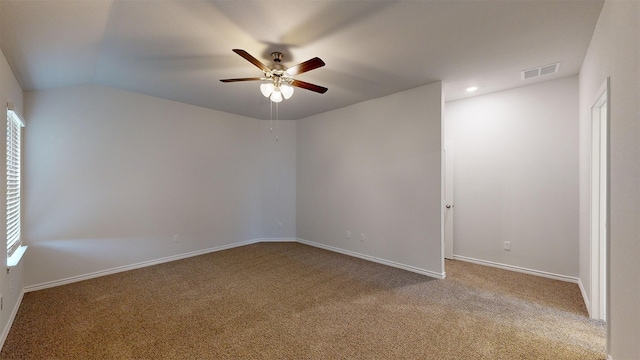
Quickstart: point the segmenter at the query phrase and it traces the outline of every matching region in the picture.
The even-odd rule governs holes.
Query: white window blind
[[[6,155],[7,181],[6,215],[7,257],[11,256],[16,249],[21,245],[21,221],[20,216],[21,194],[21,178],[20,174],[21,170],[21,157],[20,153],[21,147],[20,143],[21,139],[21,128],[25,126],[9,104],[7,112],[7,136],[6,140],[7,144]]]

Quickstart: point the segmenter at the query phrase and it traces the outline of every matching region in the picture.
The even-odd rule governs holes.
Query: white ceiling
[[[218,79],[261,76],[260,70],[233,52],[234,48],[244,49],[267,65],[272,51],[284,52],[284,65],[291,66],[318,55],[327,66],[299,75],[297,79],[329,87],[324,95],[297,88],[292,98],[280,103],[280,119],[297,119],[438,81],[444,81],[446,101],[470,96],[463,90],[472,85],[479,86],[478,95],[577,74],[585,54],[603,2],[586,0],[528,1],[136,1],[59,1],[1,0],[0,5],[0,47],[25,91],[89,84],[109,86],[260,119],[270,118],[269,101],[259,93],[258,82],[222,83]],[[520,78],[521,70],[561,61],[559,73],[525,81]]]

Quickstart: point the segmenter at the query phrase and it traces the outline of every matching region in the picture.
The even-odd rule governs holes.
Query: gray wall
[[[610,76],[610,103],[609,142],[610,187],[608,288],[608,339],[609,353],[614,360],[629,359],[640,359],[640,263],[637,259],[640,255],[640,59],[640,1],[606,1],[603,8],[580,73],[580,272],[580,276],[585,286],[590,282],[589,241],[589,217],[591,117],[590,110],[598,95],[598,88]]]
[[[576,278],[578,274],[578,209],[579,205],[578,174],[578,77],[562,79],[447,103],[445,107],[446,139],[454,147],[454,255],[461,256]],[[511,242],[511,251],[504,251],[504,241]]]
[[[30,244],[27,256],[27,285],[36,286],[53,282],[63,282],[77,277],[173,256],[231,245],[260,238],[262,231],[261,217],[262,195],[260,166],[260,121],[216,111],[115,89],[92,86],[85,86],[26,93],[25,100],[29,127],[25,134],[25,173],[23,238]],[[179,242],[173,242],[173,234],[179,235]]]
[[[296,238],[296,220],[295,216],[296,186],[296,121],[274,121],[262,120],[260,124],[260,149],[261,157],[260,161],[262,198],[261,216],[262,228],[261,239],[266,240],[291,240]]]
[[[361,256],[436,276],[443,275],[443,264],[441,240],[441,114],[442,107],[441,82],[433,84],[299,120],[297,124],[297,208],[297,235],[300,239],[354,255]],[[351,231],[351,239],[346,239],[346,231]],[[360,241],[360,234],[365,234],[365,242]]]

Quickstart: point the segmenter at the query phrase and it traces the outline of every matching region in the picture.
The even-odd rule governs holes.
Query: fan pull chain
[[[278,127],[279,111],[279,103],[276,103],[276,133],[277,133]],[[279,141],[279,138],[277,134],[276,136],[276,141]]]
[[[273,103],[272,101],[268,101],[270,102],[270,133],[273,133]]]

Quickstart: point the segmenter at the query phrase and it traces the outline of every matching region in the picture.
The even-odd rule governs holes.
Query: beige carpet
[[[573,284],[456,261],[446,262],[447,279],[439,280],[295,243],[261,243],[35,292],[27,293],[0,355],[12,359],[432,359],[605,359],[605,325],[588,319],[578,287]]]

